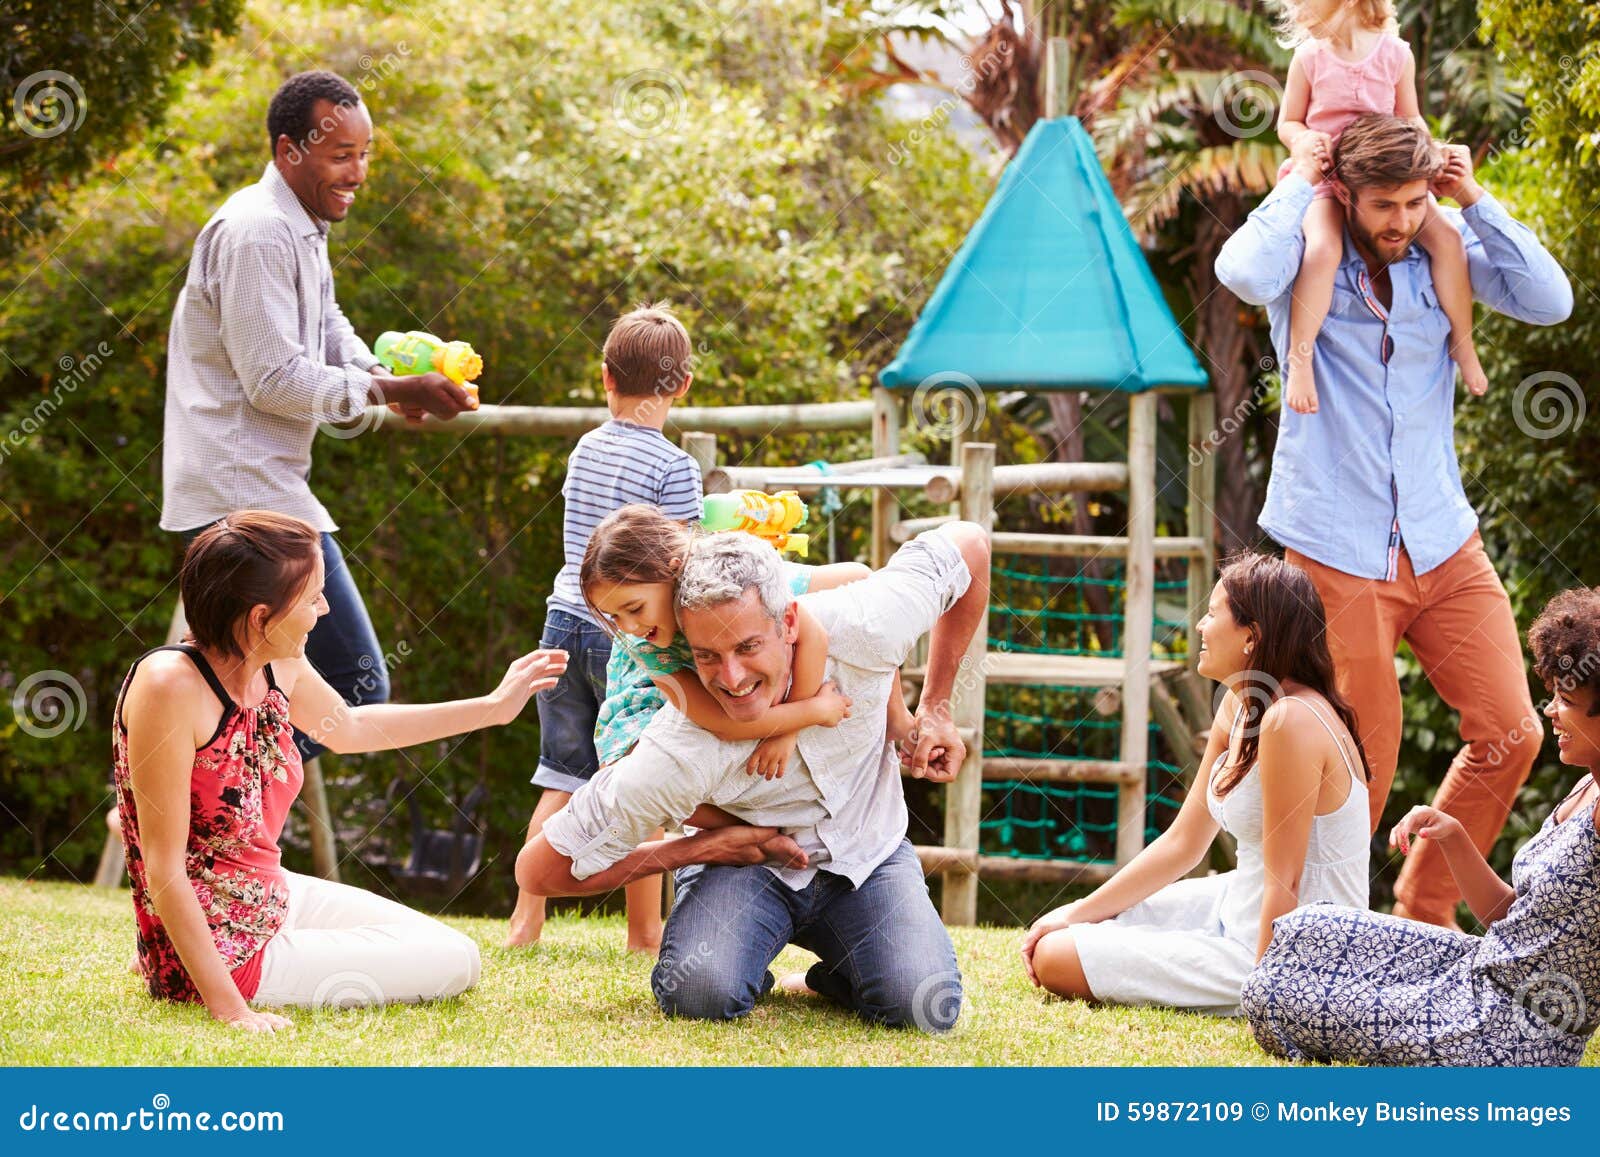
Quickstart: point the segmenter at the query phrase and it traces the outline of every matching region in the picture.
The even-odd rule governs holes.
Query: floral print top
[[[290,806],[303,784],[303,768],[289,720],[289,702],[266,667],[269,690],[260,703],[242,710],[232,701],[200,651],[191,645],[155,648],[184,651],[196,664],[225,708],[215,736],[195,753],[190,786],[190,819],[185,858],[187,875],[221,956],[246,1001],[253,997],[261,979],[261,949],[282,927],[288,911],[288,888],[278,843]],[[120,705],[139,663],[133,664],[119,694],[114,740],[114,780],[136,916],[138,960],[150,995],[162,999],[197,1002],[200,998],[160,920],[150,896],[129,769],[126,729]]]

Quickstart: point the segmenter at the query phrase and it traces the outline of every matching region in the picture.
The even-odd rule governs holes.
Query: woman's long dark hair
[[[1326,609],[1307,572],[1282,559],[1249,551],[1226,562],[1221,569],[1220,580],[1232,617],[1252,635],[1251,667],[1230,687],[1244,707],[1244,727],[1238,759],[1212,788],[1219,797],[1227,794],[1242,780],[1257,758],[1262,717],[1280,694],[1282,684],[1293,679],[1324,697],[1351,735],[1369,783],[1372,776],[1353,710],[1337,688],[1333,661],[1327,644]]]

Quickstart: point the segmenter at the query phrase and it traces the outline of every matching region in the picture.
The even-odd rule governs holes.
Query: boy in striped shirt
[[[541,731],[539,764],[531,782],[543,789],[529,825],[528,840],[599,769],[594,743],[595,721],[605,697],[611,639],[588,609],[578,583],[579,567],[595,526],[612,511],[631,503],[653,504],[675,520],[699,521],[703,488],[697,463],[661,433],[671,406],[687,393],[692,379],[690,342],[686,329],[665,304],[645,304],[615,320],[604,346],[602,378],[611,419],[579,440],[568,460],[563,535],[564,561],[549,599],[541,646],[564,649],[570,658],[559,684],[536,698]],[[626,889],[629,949],[654,953],[660,944],[662,881],[659,875],[632,882]],[[525,946],[538,941],[545,918],[545,898],[520,891],[506,945]]]

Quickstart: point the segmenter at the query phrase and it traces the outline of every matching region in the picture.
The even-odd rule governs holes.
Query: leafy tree
[[[216,36],[235,32],[243,0],[161,0],[152,4],[127,0],[15,0],[0,19],[7,47],[0,54],[0,97],[6,101],[0,133],[0,202],[7,211],[0,219],[0,257],[34,233],[49,230],[56,199],[98,165],[116,167],[118,154],[134,141],[153,132],[176,93],[185,65],[204,65],[211,59]]]
[[[0,827],[0,864],[83,876],[103,840],[111,705],[131,658],[161,641],[174,601],[178,542],[158,530],[165,334],[196,232],[230,192],[258,178],[268,158],[262,126],[269,94],[288,73],[325,66],[350,78],[371,108],[377,132],[371,177],[330,242],[341,306],[368,340],[386,328],[423,328],[472,341],[485,358],[485,402],[599,406],[599,350],[611,318],[642,298],[675,301],[698,345],[693,405],[856,399],[896,345],[983,201],[984,176],[974,159],[942,130],[902,149],[906,128],[852,97],[831,68],[865,15],[797,2],[601,5],[575,0],[461,0],[448,6],[327,4],[251,8],[209,68],[189,74],[162,130],[66,198],[58,250],[34,240],[0,274],[22,288],[0,300],[0,473],[0,702],[40,671],[69,675],[84,691],[80,725],[43,738],[0,713],[0,804],[21,822]],[[535,646],[560,552],[560,486],[567,446],[553,440],[470,436],[451,429],[318,438],[313,486],[333,512],[392,666],[396,698],[420,702],[487,691],[511,657]],[[481,777],[494,791],[486,891],[505,890],[531,802],[538,729],[531,710],[516,726],[425,749],[327,760],[350,879],[363,880],[397,826],[382,797],[395,776],[407,776],[437,820]],[[864,454],[866,435],[722,439],[723,459],[806,460]],[[861,544],[862,514],[850,508],[839,526],[842,558]]]

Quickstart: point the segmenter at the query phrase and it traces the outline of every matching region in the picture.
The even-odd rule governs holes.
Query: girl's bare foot
[[[819,994],[807,984],[807,971],[796,971],[784,975],[777,981],[776,990],[787,995],[809,997],[815,996]]]
[[[653,939],[643,937],[639,938],[629,935],[627,943],[628,952],[644,954],[653,957],[659,956],[661,940],[659,934]]]
[[[541,928],[532,928],[513,922],[508,931],[503,947],[512,948],[531,947],[538,943],[542,932]]]
[[[1284,400],[1289,409],[1301,414],[1314,414],[1318,411],[1317,393],[1310,357],[1299,358],[1291,358],[1284,386]]]

